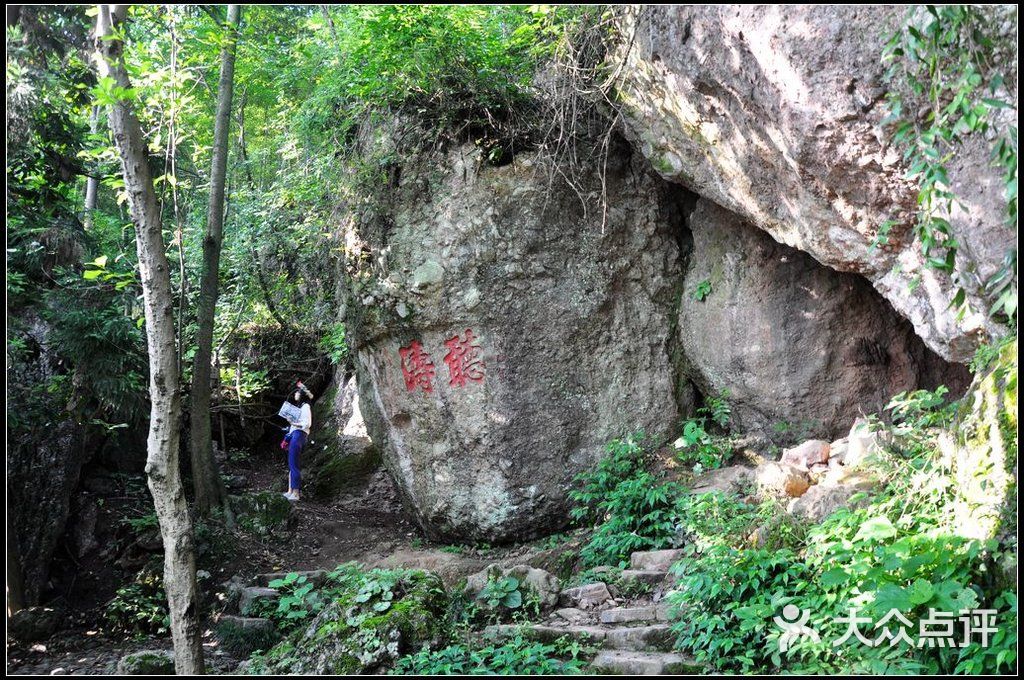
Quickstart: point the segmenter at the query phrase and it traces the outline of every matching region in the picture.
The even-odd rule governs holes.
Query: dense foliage
[[[951,523],[955,499],[954,484],[936,441],[941,426],[949,426],[955,407],[944,403],[941,391],[898,395],[889,406],[895,421],[895,444],[882,459],[871,462],[885,477],[884,490],[856,509],[842,509],[809,531],[788,533],[780,549],[753,548],[717,543],[695,552],[675,568],[680,578],[670,601],[683,612],[675,626],[679,648],[722,672],[873,673],[993,673],[1013,668],[1016,658],[1016,598],[1014,586],[998,574],[998,540],[981,541],[958,535]],[[890,643],[892,639],[879,637],[885,630],[902,631],[916,641],[917,623],[936,611],[960,614],[962,609],[996,609],[998,617],[987,647],[976,637],[969,646],[951,648]],[[802,637],[782,652],[778,643],[783,630],[771,622],[790,603],[811,614],[809,624],[820,636],[820,641]],[[859,644],[857,638],[835,646],[847,631],[851,607],[864,617],[863,634],[882,644]],[[884,620],[894,608],[908,619],[872,630],[871,625]],[[733,518],[743,515],[741,511],[726,514]]]

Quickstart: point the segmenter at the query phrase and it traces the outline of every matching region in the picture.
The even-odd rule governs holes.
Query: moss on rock
[[[428,572],[409,570],[371,570],[348,584],[308,626],[294,633],[263,656],[254,657],[250,672],[265,674],[348,674],[374,672],[392,666],[399,657],[426,648],[435,648],[447,641],[445,619],[449,598],[440,577]]]
[[[116,671],[117,675],[175,675],[173,652],[161,650],[145,650],[132,653],[125,656],[118,662]]]
[[[335,446],[326,446],[314,462],[313,485],[314,494],[318,497],[327,498],[335,496],[343,489],[350,485],[363,481],[382,464],[379,449],[366,440],[362,442],[349,441],[357,438],[344,438]]]

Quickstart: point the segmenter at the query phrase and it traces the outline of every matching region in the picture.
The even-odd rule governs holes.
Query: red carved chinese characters
[[[476,339],[471,329],[466,329],[464,337],[455,336],[444,342],[448,350],[444,360],[449,369],[451,385],[461,387],[466,385],[467,380],[481,382],[484,378],[484,362],[479,358],[480,347],[473,343]]]
[[[420,342],[413,340],[408,347],[400,348],[401,366],[406,386],[410,392],[421,386],[426,393],[432,392],[432,381],[435,374],[435,367],[430,357],[424,350]]]

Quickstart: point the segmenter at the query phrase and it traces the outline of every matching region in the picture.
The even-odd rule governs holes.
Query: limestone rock
[[[814,522],[819,522],[827,517],[840,507],[848,507],[851,497],[860,492],[854,485],[838,484],[840,485],[816,485],[809,488],[801,497],[793,499],[788,506],[788,511],[792,514],[802,516]]]
[[[561,603],[572,606],[583,610],[590,609],[604,604],[612,600],[612,596],[608,589],[606,584],[602,582],[598,582],[566,589],[561,593]]]
[[[808,440],[795,447],[784,450],[780,462],[807,469],[820,464],[827,464],[830,453],[830,443],[822,440]]]
[[[707,671],[691,658],[674,653],[629,651],[625,650],[602,650],[593,658],[592,667],[600,674],[606,674],[627,676],[640,675],[699,675]]]
[[[373,674],[392,666],[397,659],[427,647],[438,647],[446,638],[445,615],[449,602],[444,586],[436,575],[425,572],[411,572],[396,586],[395,591],[403,594],[383,610],[373,610],[368,603],[362,611],[351,602],[331,602],[313,619],[305,630],[296,632],[282,643],[284,653],[276,654],[272,649],[267,655],[269,671],[274,674],[323,675],[342,675]]]
[[[571,624],[578,624],[587,620],[588,618],[587,614],[581,609],[572,607],[567,607],[556,610],[554,614],[564,620]]]
[[[757,432],[780,443],[788,442],[792,432],[831,437],[844,433],[859,412],[880,411],[895,392],[947,384],[955,392],[966,386],[966,369],[948,364],[925,347],[912,328],[863,278],[830,270],[799,251],[778,243],[737,216],[702,198],[687,219],[694,243],[686,276],[677,329],[691,379],[707,394],[728,390],[733,426],[743,431]],[[703,300],[694,299],[693,291],[704,281],[710,281],[711,291]]]
[[[630,568],[636,570],[667,570],[676,562],[684,556],[684,551],[680,549],[665,549],[667,550],[644,551],[637,551],[632,553],[630,559]]]
[[[733,465],[704,473],[694,481],[691,488],[694,493],[700,493],[717,492],[731,494],[747,495],[753,490],[755,475],[754,468],[738,465]]]
[[[607,213],[596,199],[602,192],[598,159],[581,165],[582,195],[534,164],[526,151],[501,168],[485,164],[473,144],[405,158],[399,184],[389,193],[385,219],[355,223],[345,237],[352,251],[371,254],[347,261],[347,322],[360,393],[359,405],[369,431],[414,515],[432,539],[494,542],[531,537],[565,525],[567,492],[575,475],[604,456],[606,442],[636,429],[664,435],[688,397],[672,398],[677,391],[670,353],[672,317],[681,272],[677,239],[683,193],[655,176],[621,139],[616,141],[607,161]],[[414,313],[402,319],[394,310],[398,302],[413,306]],[[381,302],[367,307],[359,302],[369,291]]]
[[[940,439],[940,447],[946,464],[951,468],[956,497],[954,513],[957,535],[983,540],[1000,537],[1012,531],[1013,554],[1017,553],[1015,512],[1019,429],[1018,412],[1018,347],[1015,339],[1001,348],[992,365],[977,375],[958,412],[951,432]]]
[[[920,245],[911,232],[916,209],[916,187],[904,177],[906,169],[881,120],[885,117],[882,50],[887,34],[903,19],[904,8],[876,6],[697,6],[655,5],[623,11],[617,29],[624,40],[611,59],[622,74],[617,92],[631,136],[658,172],[747,219],[781,243],[796,247],[833,269],[861,274],[911,323],[930,348],[950,360],[966,362],[982,337],[1003,334],[984,312],[989,306],[977,297],[978,284],[998,269],[1007,250],[1016,247],[1014,231],[1003,226],[1002,182],[988,161],[988,141],[981,135],[968,136],[949,173],[959,196],[970,186],[970,212],[955,211],[951,226],[961,244],[956,266],[969,289],[972,313],[959,322],[951,302],[955,291],[946,275],[923,266]],[[896,220],[886,247],[871,248],[878,229],[889,220]],[[922,278],[919,286],[907,285],[916,277]]]
[[[467,578],[465,591],[475,596],[480,593],[490,581],[497,578],[513,577],[520,581],[520,591],[528,589],[538,596],[543,607],[554,607],[559,603],[560,585],[557,577],[547,571],[525,565],[517,565],[510,567],[502,568],[497,565],[491,565],[485,569]]]
[[[226,615],[221,617],[216,627],[216,634],[221,644],[231,652],[241,656],[248,656],[256,650],[267,650],[277,641],[279,634],[273,622],[267,619]]]
[[[277,590],[266,587],[246,587],[241,590],[238,603],[239,611],[243,616],[248,616],[255,613],[257,607],[261,601],[269,600],[272,601],[277,600],[280,596]]]
[[[83,465],[92,455],[86,428],[73,419],[60,399],[38,404],[41,412],[49,411],[50,417],[45,425],[40,423],[31,437],[11,437],[7,453],[7,525],[11,534],[8,538],[8,590],[10,597],[24,605],[37,605],[49,579],[51,559],[64,533],[71,510],[71,503]],[[9,399],[17,405],[22,386],[40,386],[66,371],[61,359],[52,349],[51,328],[43,319],[31,317],[20,320],[25,329],[20,336],[33,360],[15,363],[8,369]]]
[[[803,495],[810,486],[807,473],[793,466],[780,463],[768,463],[756,469],[756,482],[760,492],[765,495],[791,497],[795,498]]]

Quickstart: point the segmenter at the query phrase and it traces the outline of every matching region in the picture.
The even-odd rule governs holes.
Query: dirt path
[[[356,561],[367,567],[405,567],[431,569],[451,584],[495,561],[515,560],[530,549],[523,547],[494,550],[430,544],[403,510],[397,491],[383,468],[329,500],[307,496],[294,505],[293,529],[285,537],[263,538],[239,533],[232,560],[212,568],[207,590],[221,591],[219,586],[235,576],[249,582],[258,573],[332,568],[345,562]],[[103,630],[103,609],[108,597],[98,595],[90,599],[86,609],[68,611],[67,624],[46,642],[28,646],[8,645],[8,672],[14,674],[113,674],[117,661],[126,653],[147,649],[170,649],[169,639],[155,638],[133,640]],[[244,492],[283,491],[286,483],[285,470],[279,457],[255,456],[242,466],[231,466],[223,472],[245,477]],[[212,672],[227,673],[239,662],[218,648],[212,629],[221,608],[214,601],[210,602],[211,614],[204,632],[208,662]],[[103,565],[97,565],[95,577],[102,577]]]

